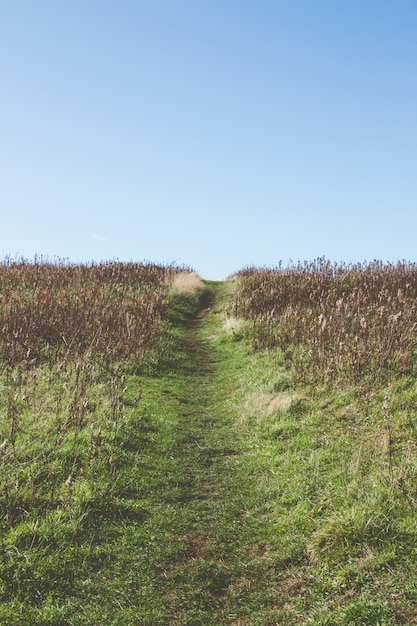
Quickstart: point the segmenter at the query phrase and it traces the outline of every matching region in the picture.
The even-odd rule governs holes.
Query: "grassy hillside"
[[[416,428],[417,389],[416,378],[417,268],[413,264],[349,266],[333,266],[321,260],[302,266],[262,270],[248,268],[237,276],[237,292],[229,309],[230,315],[241,316],[240,333],[252,344],[256,370],[243,395],[243,422],[259,443],[260,472],[271,485],[270,519],[287,550],[286,574],[297,601],[302,599],[303,610],[298,623],[359,624],[417,624],[417,582],[414,565],[417,553],[417,451]]]
[[[272,626],[276,624],[417,624],[417,537],[416,386],[415,379],[416,269],[412,265],[337,267],[322,263],[302,267],[272,270],[246,269],[228,283],[202,283],[190,270],[144,264],[85,266],[10,264],[0,265],[0,462],[1,466],[0,623],[12,626],[196,625]]]
[[[71,624],[73,615],[76,624],[114,623],[113,606],[119,593],[124,597],[123,585],[110,592],[113,571],[117,581],[122,571],[113,570],[124,556],[120,547],[135,528],[139,529],[147,514],[146,502],[148,486],[142,487],[144,457],[149,454],[160,425],[169,430],[162,416],[149,416],[147,407],[164,357],[175,348],[172,315],[176,281],[192,273],[170,267],[114,263],[89,266],[13,263],[0,266],[0,463],[1,549],[0,570],[0,624]],[[105,606],[103,617],[98,619],[88,606]]]

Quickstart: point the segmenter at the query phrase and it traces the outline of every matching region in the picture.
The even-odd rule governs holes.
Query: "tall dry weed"
[[[0,361],[4,366],[11,367],[23,363],[29,366],[45,362],[53,363],[60,359],[78,359],[86,356],[99,357],[108,362],[128,358],[138,360],[151,350],[157,350],[163,340],[163,331],[166,316],[168,285],[173,283],[177,274],[182,272],[175,268],[149,264],[137,264],[107,263],[86,265],[16,262],[5,262],[0,267]]]
[[[417,265],[410,263],[384,264],[378,261],[367,264],[345,265],[332,264],[324,259],[319,260],[285,268],[262,269],[246,268],[240,273],[234,305],[234,313],[252,320],[254,345],[258,348],[279,349],[291,355],[292,363],[303,380],[316,379],[336,380],[341,378],[356,382],[366,377],[377,378],[398,376],[405,373],[416,373],[417,290]]]
[[[185,295],[194,295],[198,293],[203,287],[203,282],[199,276],[194,272],[180,272],[172,276],[171,283],[171,288],[173,292],[178,294]]]

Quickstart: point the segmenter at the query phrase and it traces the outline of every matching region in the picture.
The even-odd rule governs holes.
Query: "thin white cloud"
[[[109,238],[105,236],[100,234],[94,233],[92,236],[93,239],[97,241],[107,241],[108,239]]]

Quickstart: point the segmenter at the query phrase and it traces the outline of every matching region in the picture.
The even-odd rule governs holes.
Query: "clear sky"
[[[192,266],[205,278],[221,279],[249,264],[261,266],[325,256],[332,261],[417,260],[417,0],[35,0],[0,0],[0,254],[33,258],[35,254],[78,262],[105,260],[175,262]]]

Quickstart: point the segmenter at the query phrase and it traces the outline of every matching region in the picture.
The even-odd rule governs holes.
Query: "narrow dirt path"
[[[217,626],[224,624],[236,626],[274,624],[265,613],[265,579],[271,577],[271,565],[265,555],[265,547],[258,531],[263,525],[262,517],[256,515],[260,495],[257,490],[256,476],[251,476],[248,468],[245,442],[240,440],[236,427],[236,408],[233,404],[234,395],[239,385],[239,361],[234,358],[234,348],[222,332],[221,304],[216,304],[216,297],[225,287],[221,284],[212,286],[198,313],[184,324],[178,346],[178,366],[171,371],[164,382],[166,398],[175,398],[178,415],[170,437],[170,447],[166,451],[165,474],[155,470],[152,513],[149,519],[147,534],[157,538],[147,551],[147,557],[155,574],[153,587],[162,606],[141,624],[184,626]],[[259,612],[259,620],[254,622],[253,613]]]
[[[175,563],[171,570],[164,571],[166,592],[179,623],[218,623],[218,615],[224,611],[230,582],[230,560],[233,554],[233,539],[236,533],[229,534],[230,518],[239,520],[239,514],[230,511],[230,496],[227,492],[226,478],[238,452],[234,446],[233,435],[225,419],[226,411],[222,397],[224,390],[219,383],[218,369],[219,357],[202,331],[202,326],[215,305],[215,294],[211,293],[204,306],[189,323],[183,340],[191,365],[190,372],[182,378],[181,384],[183,408],[181,418],[179,436],[175,453],[180,460],[183,476],[192,492],[192,497],[182,511],[185,515],[182,532],[172,536],[172,541],[183,544],[184,557],[181,563]]]

